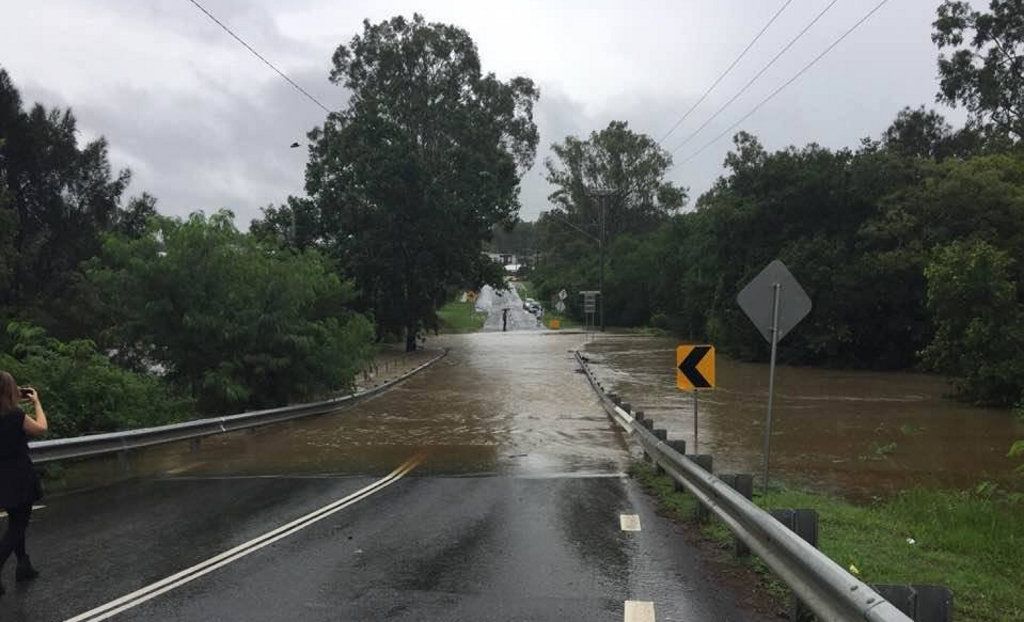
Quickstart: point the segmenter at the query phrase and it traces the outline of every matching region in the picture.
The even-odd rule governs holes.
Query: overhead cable
[[[713,144],[728,134],[741,124],[782,91],[798,79],[825,56],[841,42],[865,22],[889,0],[882,0],[862,17],[850,28],[846,31],[792,77],[773,91],[741,118],[685,159],[679,163],[689,162]]]
[[[701,96],[675,123],[657,143],[663,143],[708,96],[718,85],[732,70],[788,6],[794,0],[787,0],[782,5],[743,50],[733,61],[716,79]]]
[[[839,1],[832,0],[794,37],[751,79],[713,114],[671,151],[673,154],[687,144],[709,124],[723,112],[744,93],[771,67]]]
[[[212,14],[196,0],[188,0],[197,8],[249,51],[286,81],[294,88],[303,95],[326,112],[329,113],[332,111],[328,108],[283,72],[245,41],[236,34],[227,26]]]

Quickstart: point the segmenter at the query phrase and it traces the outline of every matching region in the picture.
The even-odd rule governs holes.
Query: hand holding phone
[[[28,387],[20,387],[20,394],[22,398],[32,400],[36,399],[36,392],[34,388]]]

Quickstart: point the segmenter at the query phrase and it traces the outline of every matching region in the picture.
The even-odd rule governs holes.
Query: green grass
[[[988,498],[965,492],[916,489],[906,491],[893,498],[863,505],[812,492],[782,489],[754,499],[764,508],[810,508],[819,511],[819,548],[844,568],[856,567],[862,580],[870,584],[926,583],[948,585],[954,592],[955,619],[959,621],[1024,620],[1024,505],[1001,498]],[[647,464],[637,464],[631,473],[657,500],[665,513],[680,521],[692,521],[695,501],[687,494],[674,492],[670,478],[657,475]],[[733,540],[726,528],[714,520],[701,527],[701,535],[724,546]],[[765,577],[764,588],[776,597],[784,597],[785,589],[777,580],[768,578],[768,569],[757,560],[735,562],[750,565]]]
[[[465,302],[451,301],[437,311],[441,326],[441,332],[448,333],[461,333],[474,332],[481,329],[487,317],[486,313],[476,312],[473,302]]]

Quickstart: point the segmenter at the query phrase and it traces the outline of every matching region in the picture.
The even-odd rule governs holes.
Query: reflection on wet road
[[[1005,456],[1012,439],[1024,437],[1024,426],[1005,410],[982,409],[943,398],[949,388],[941,378],[922,374],[861,372],[810,368],[780,367],[778,372],[771,471],[792,482],[809,485],[853,497],[871,497],[917,484],[967,488],[987,479],[1012,485],[1014,462]],[[605,335],[585,346],[598,375],[627,400],[654,418],[672,437],[692,441],[692,395],[676,390],[674,370],[676,339]],[[732,362],[718,355],[717,389],[700,394],[700,452],[714,454],[716,470],[760,473],[767,388],[767,365]]]

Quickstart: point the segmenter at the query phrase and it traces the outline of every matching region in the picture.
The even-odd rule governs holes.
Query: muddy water
[[[513,333],[479,333],[430,339],[428,347],[451,347],[449,356],[383,394],[333,414],[202,439],[199,450],[193,450],[187,441],[133,453],[131,469],[134,475],[202,476],[217,475],[308,475],[388,472],[418,450],[427,451],[427,461],[417,472],[456,474],[507,473],[543,476],[567,472],[615,473],[623,471],[630,460],[624,442],[607,418],[582,375],[578,374],[570,351],[580,345],[582,336],[534,331]],[[88,461],[67,470],[66,476],[73,487],[115,476],[120,468],[116,459]]]
[[[772,473],[788,481],[855,497],[882,495],[912,485],[963,488],[988,479],[1012,486],[1020,482],[1012,473],[1015,462],[1005,457],[1012,439],[1024,438],[1024,427],[1006,410],[976,408],[943,398],[950,388],[940,377],[908,373],[879,373],[783,367],[777,369],[772,449]],[[675,339],[615,336],[590,341],[586,347],[600,379],[607,380],[625,399],[655,418],[658,426],[668,428],[670,438],[683,438],[690,444],[693,438],[693,396],[675,389]],[[768,377],[767,365],[735,362],[719,357],[717,368],[718,389],[700,394],[698,411],[700,453],[713,453],[716,471],[760,473]]]

